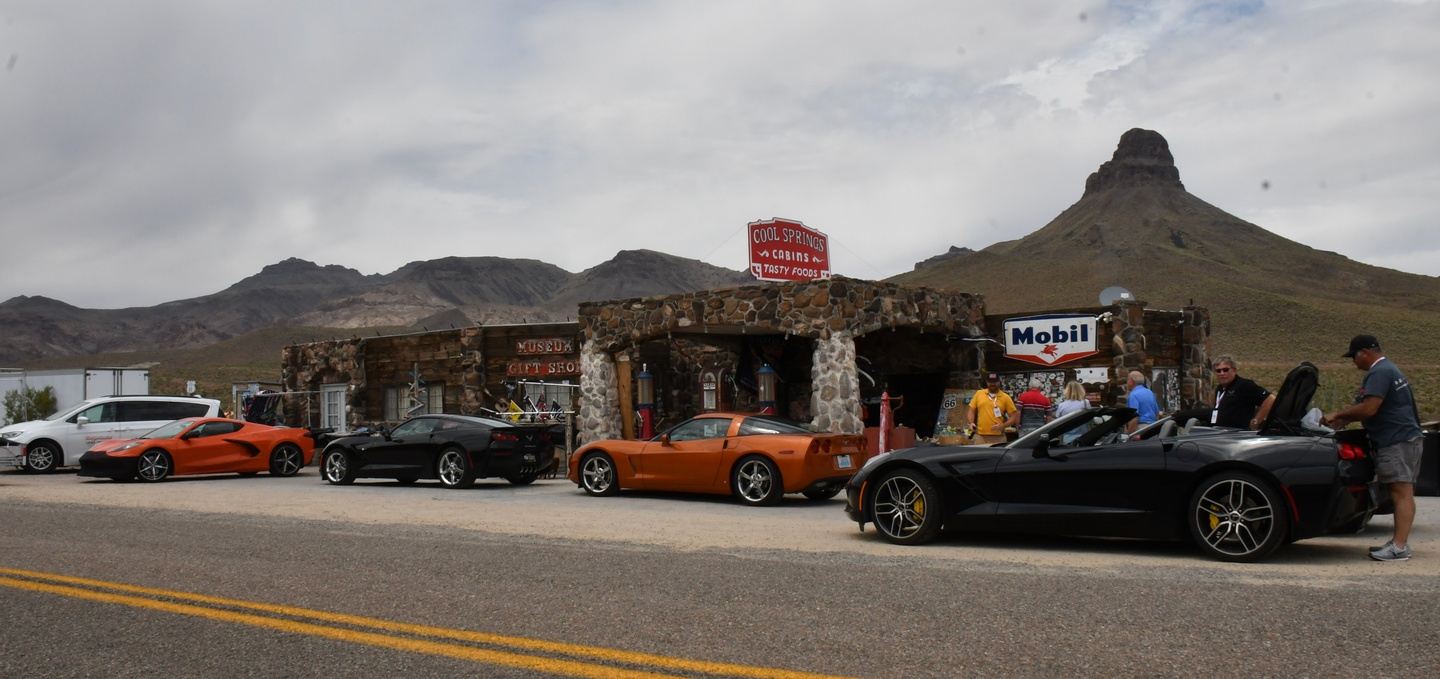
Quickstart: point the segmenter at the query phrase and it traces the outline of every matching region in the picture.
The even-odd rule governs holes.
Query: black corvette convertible
[[[1307,428],[1300,422],[1317,385],[1318,370],[1304,362],[1288,375],[1269,418],[1259,432],[1171,424],[1128,436],[1123,428],[1136,412],[1124,407],[1097,407],[1060,418],[1015,441],[997,446],[916,447],[872,458],[848,483],[846,513],[862,527],[871,522],[885,539],[902,545],[929,542],[943,529],[1193,541],[1208,555],[1226,561],[1256,561],[1288,542],[1361,527],[1374,510],[1366,484],[1373,478],[1372,449],[1362,429],[1331,433]]]
[[[388,432],[334,439],[325,446],[322,456],[323,477],[331,484],[350,484],[357,478],[391,478],[407,484],[422,478],[437,479],[447,488],[467,488],[479,477],[501,477],[516,485],[529,484],[553,465],[554,447],[544,425],[519,425],[494,419],[456,415],[422,415],[407,420]]]

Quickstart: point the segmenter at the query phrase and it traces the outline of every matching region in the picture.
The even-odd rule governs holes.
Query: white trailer
[[[40,390],[48,386],[54,388],[58,410],[63,410],[84,400],[108,396],[131,395],[149,395],[150,370],[137,368],[105,368],[48,369],[44,370],[6,370],[0,373],[0,399],[6,393],[26,388]]]

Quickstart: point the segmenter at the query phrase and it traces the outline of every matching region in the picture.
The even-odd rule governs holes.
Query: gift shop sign
[[[1008,319],[1004,323],[1004,353],[1006,357],[1040,365],[1051,366],[1098,354],[1097,331],[1097,321],[1093,315],[1043,315]]]
[[[831,274],[828,241],[828,236],[797,221],[781,219],[751,222],[748,226],[748,239],[750,271],[759,281],[803,281],[829,278]]]
[[[506,366],[506,376],[511,377],[541,377],[578,375],[580,371],[580,363],[578,359],[568,358],[557,358],[541,360],[516,360],[509,362]]]

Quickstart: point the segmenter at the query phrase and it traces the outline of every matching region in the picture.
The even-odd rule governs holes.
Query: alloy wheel
[[[25,460],[25,464],[33,471],[43,472],[52,470],[58,466],[56,452],[48,445],[33,445],[28,449]]]
[[[326,458],[325,467],[325,473],[327,480],[336,483],[343,481],[346,477],[348,469],[348,463],[343,453],[332,453]]]
[[[147,451],[141,455],[138,462],[137,473],[142,480],[149,481],[158,481],[163,479],[170,473],[169,463],[164,453],[157,451]]]
[[[276,458],[274,467],[280,476],[291,476],[297,473],[301,468],[303,459],[300,450],[292,446],[287,445],[282,447],[274,453]]]
[[[589,492],[596,494],[603,494],[610,489],[614,478],[614,471],[610,460],[602,455],[595,455],[586,459],[582,468],[582,481]]]
[[[452,450],[442,453],[438,463],[438,474],[441,481],[448,486],[456,486],[462,483],[465,473],[464,461],[459,451]]]
[[[890,537],[897,539],[904,539],[912,537],[920,531],[924,525],[929,505],[924,490],[911,478],[900,474],[888,477],[875,492],[873,503],[874,519],[876,527]]]
[[[1223,554],[1236,557],[1247,556],[1260,550],[1269,540],[1276,527],[1276,507],[1262,490],[1249,481],[1231,478],[1218,481],[1204,491],[1195,504],[1194,517],[1199,535],[1212,549]]]
[[[758,503],[768,497],[775,482],[775,478],[769,465],[764,461],[757,459],[752,459],[742,463],[736,475],[738,492],[746,500],[753,503]]]

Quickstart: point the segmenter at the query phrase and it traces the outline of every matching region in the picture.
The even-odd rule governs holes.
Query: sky
[[[286,257],[386,274],[409,262],[456,255],[539,259],[578,273],[625,250],[648,249],[746,270],[745,224],[781,216],[829,234],[835,274],[872,279],[892,276],[953,245],[977,248],[1032,233],[1081,197],[1086,176],[1111,156],[1122,132],[1138,126],[1164,134],[1190,193],[1281,236],[1365,262],[1432,276],[1440,275],[1440,101],[1440,3],[1342,0],[1265,2],[909,2],[689,0],[494,1],[8,0],[0,8],[0,297],[41,295],[91,309],[143,306],[216,292]]]

